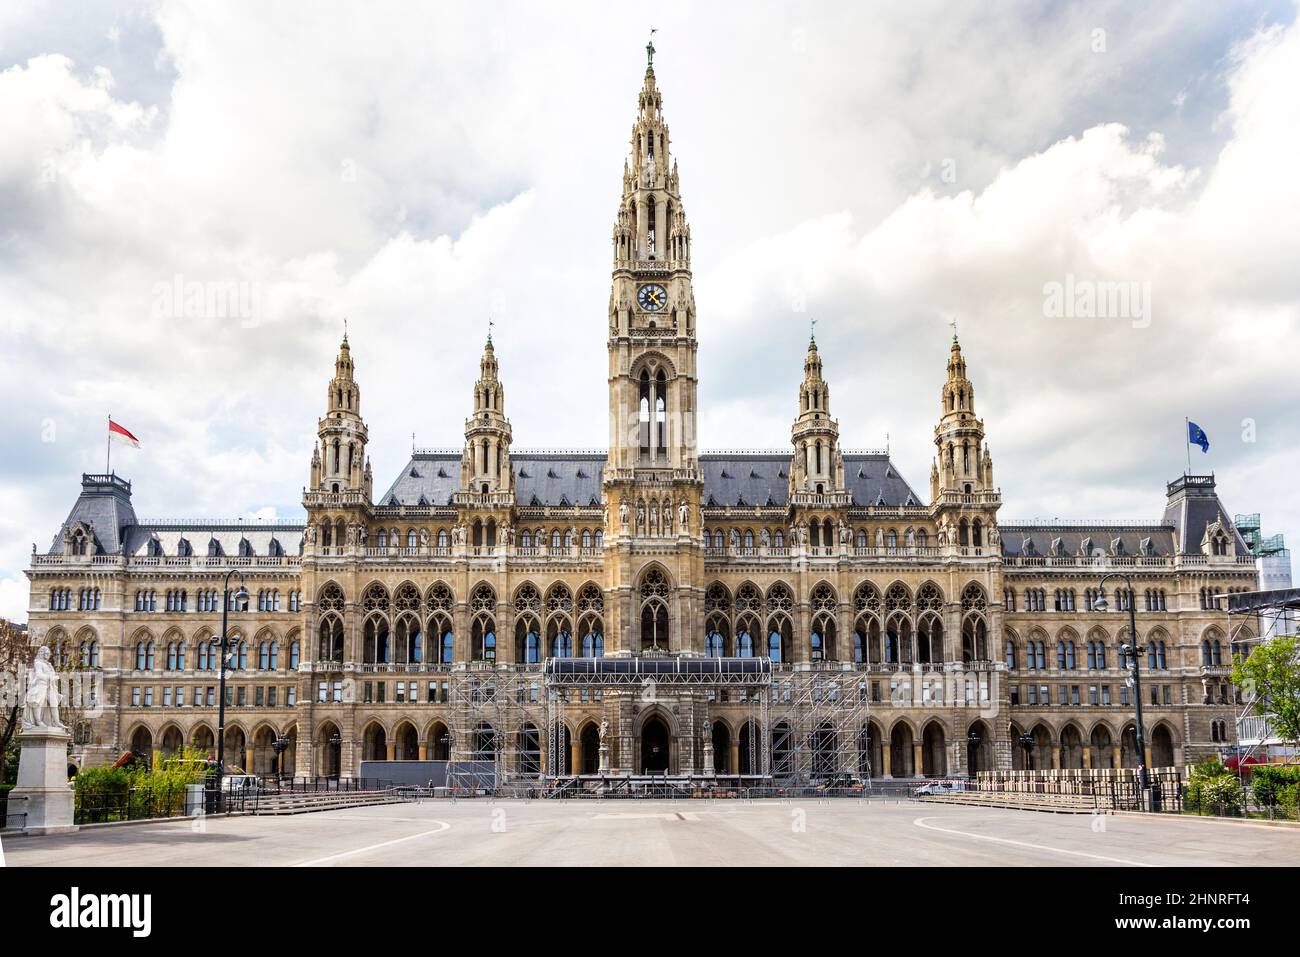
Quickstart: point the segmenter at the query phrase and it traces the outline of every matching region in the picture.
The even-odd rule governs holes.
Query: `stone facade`
[[[299,774],[355,774],[362,759],[432,759],[499,752],[513,774],[597,772],[602,724],[609,771],[765,773],[807,744],[800,708],[822,708],[817,675],[833,679],[856,726],[835,724],[832,769],[895,777],[1021,768],[1132,766],[1133,705],[1120,658],[1129,601],[1136,603],[1150,764],[1171,766],[1226,747],[1234,733],[1225,617],[1212,596],[1256,587],[1255,564],[1208,477],[1184,476],[1167,486],[1165,515],[1143,524],[1006,524],[966,359],[954,334],[940,388],[928,505],[884,453],[842,450],[821,354],[810,340],[788,450],[702,454],[697,447],[697,343],[690,232],[653,68],[647,66],[615,220],[609,322],[609,451],[589,453],[514,452],[501,369],[489,337],[458,453],[416,452],[385,495],[374,496],[359,382],[346,335],[340,347],[304,492],[305,524],[151,523],[135,519],[129,483],[112,475],[83,475],[81,495],[47,553],[32,555],[30,624],[64,667],[102,675],[102,697],[75,721],[75,760],[100,764],[131,750],[212,747],[216,728],[217,653],[226,571],[252,595],[249,609],[229,612],[235,650],[227,714],[227,763],[263,773],[276,769],[275,738],[288,739],[282,770]],[[772,659],[771,688],[663,686],[652,699],[625,687],[573,688],[548,705],[545,660],[602,657]],[[1109,613],[1091,610],[1101,578],[1113,572],[1132,577],[1108,579]]]

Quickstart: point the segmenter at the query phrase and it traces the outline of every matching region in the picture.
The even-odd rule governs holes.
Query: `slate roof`
[[[1134,556],[1147,555],[1168,557],[1175,549],[1173,528],[1162,524],[1118,526],[1099,523],[1095,526],[1058,525],[1001,525],[1002,553],[1007,556],[1042,557],[1095,557],[1100,554]],[[1149,550],[1144,549],[1144,542],[1149,544]]]
[[[607,456],[602,452],[512,453],[511,458],[516,474],[516,498],[520,505],[588,505],[601,502],[601,475]],[[788,501],[788,472],[791,455],[786,452],[747,452],[743,453],[705,453],[700,456],[705,486],[705,505],[786,505]],[[417,452],[376,505],[448,505],[459,486],[461,456],[454,452]],[[846,480],[856,505],[921,505],[925,503],[898,473],[885,453],[851,453],[844,455]]]
[[[1237,555],[1248,553],[1246,543],[1231,521],[1230,514],[1218,497],[1213,476],[1184,476],[1168,484],[1166,509],[1162,520],[1149,523],[1124,524],[1099,522],[1091,526],[1080,523],[1034,523],[1030,525],[1011,523],[1000,526],[1003,554],[1009,556],[1062,556],[1075,557],[1087,554],[1168,556],[1172,554],[1200,554],[1207,525],[1218,522],[1235,537]],[[1144,551],[1143,542],[1149,542],[1150,550]],[[1053,547],[1059,542],[1059,552]]]
[[[1217,523],[1234,535],[1239,556],[1250,551],[1216,492],[1213,476],[1183,476],[1168,485],[1164,519],[1148,523],[1009,523],[999,526],[1004,556],[1152,555],[1199,554],[1207,525]],[[155,539],[162,555],[178,555],[182,539],[188,541],[193,556],[209,555],[214,541],[222,555],[238,556],[245,541],[251,555],[273,555],[274,542],[285,555],[301,554],[303,523],[139,522],[131,505],[130,483],[115,476],[83,475],[81,494],[50,545],[50,554],[62,553],[64,532],[79,521],[92,527],[99,554],[146,555]],[[518,503],[524,506],[589,506],[601,502],[601,475],[607,457],[604,452],[537,452],[512,455]],[[788,452],[722,452],[701,454],[706,506],[785,506],[788,502]],[[460,452],[417,452],[376,505],[448,505],[459,486]],[[886,453],[845,453],[845,477],[855,505],[907,506],[925,504],[892,464]]]
[[[92,526],[99,555],[147,555],[150,541],[157,538],[163,555],[176,556],[182,538],[187,539],[195,557],[207,556],[213,539],[218,543],[222,555],[239,556],[241,541],[247,539],[252,555],[265,556],[272,554],[272,540],[277,541],[284,555],[298,555],[300,550],[304,523],[175,523],[139,522],[130,500],[130,483],[115,476],[83,475],[81,493],[51,543],[49,554],[62,554],[64,532],[79,521]]]
[[[101,554],[120,554],[123,530],[136,524],[137,520],[130,498],[130,483],[116,476],[82,474],[82,491],[50,545],[50,553],[61,553],[63,549],[63,535],[72,526],[80,521],[92,527],[94,538]]]
[[[606,459],[603,452],[556,452],[552,453],[511,453],[511,461],[516,473],[516,499],[519,505],[587,506],[601,501],[601,475]],[[376,499],[376,505],[425,505],[444,506],[449,504],[460,483],[461,454],[454,452],[417,452],[382,497]]]
[[[789,452],[754,453],[707,453],[700,456],[704,479],[704,503],[721,506],[748,505],[787,505],[789,497],[788,471],[792,460]],[[845,453],[844,458],[845,480],[855,505],[863,506],[880,505],[891,506],[927,504],[900,475],[885,453]]]

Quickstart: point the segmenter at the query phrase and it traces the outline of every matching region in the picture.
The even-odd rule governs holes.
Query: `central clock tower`
[[[694,624],[702,597],[696,584],[703,575],[703,544],[700,507],[703,488],[696,434],[697,378],[696,312],[691,279],[691,239],[653,67],[654,45],[647,45],[647,64],[632,132],[630,162],[625,160],[621,194],[612,235],[613,266],[608,318],[609,392],[609,454],[603,474],[607,603],[622,649],[666,648],[672,651],[690,650],[701,632]],[[674,591],[671,619],[678,624],[672,635],[643,634],[644,592],[648,582],[665,580]]]
[[[696,351],[695,307],[690,273],[690,233],[681,198],[677,167],[671,156],[668,126],[663,119],[661,94],[656,86],[651,46],[636,120],[632,131],[630,164],[625,160],[622,195],[613,232],[613,274],[609,309],[610,457],[606,478],[632,479],[641,474],[670,479],[697,481],[699,472],[696,429]]]

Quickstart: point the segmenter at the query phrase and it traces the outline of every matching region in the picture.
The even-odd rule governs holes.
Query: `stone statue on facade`
[[[769,530],[765,527],[760,530],[760,545],[765,548],[770,546],[771,542],[771,538]]]
[[[24,697],[23,723],[24,729],[63,729],[58,712],[60,703],[57,673],[50,662],[51,654],[49,646],[41,646],[37,652],[26,678],[26,689]]]
[[[847,521],[841,520],[839,524],[839,536],[841,544],[848,545],[852,543],[852,530]]]
[[[620,523],[623,528],[626,529],[628,525],[629,515],[629,505],[625,502],[620,503]]]
[[[734,527],[729,530],[729,546],[734,549],[740,547],[740,532]]]
[[[685,499],[682,499],[679,505],[679,524],[684,529],[688,526],[689,520],[689,506]]]
[[[429,543],[429,533],[427,528],[421,528],[419,532],[419,543],[421,547],[427,547]]]

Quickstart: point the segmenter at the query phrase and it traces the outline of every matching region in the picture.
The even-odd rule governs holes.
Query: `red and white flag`
[[[109,418],[108,424],[109,436],[110,441],[114,439],[127,443],[135,448],[139,448],[140,444],[137,438],[129,431]]]

